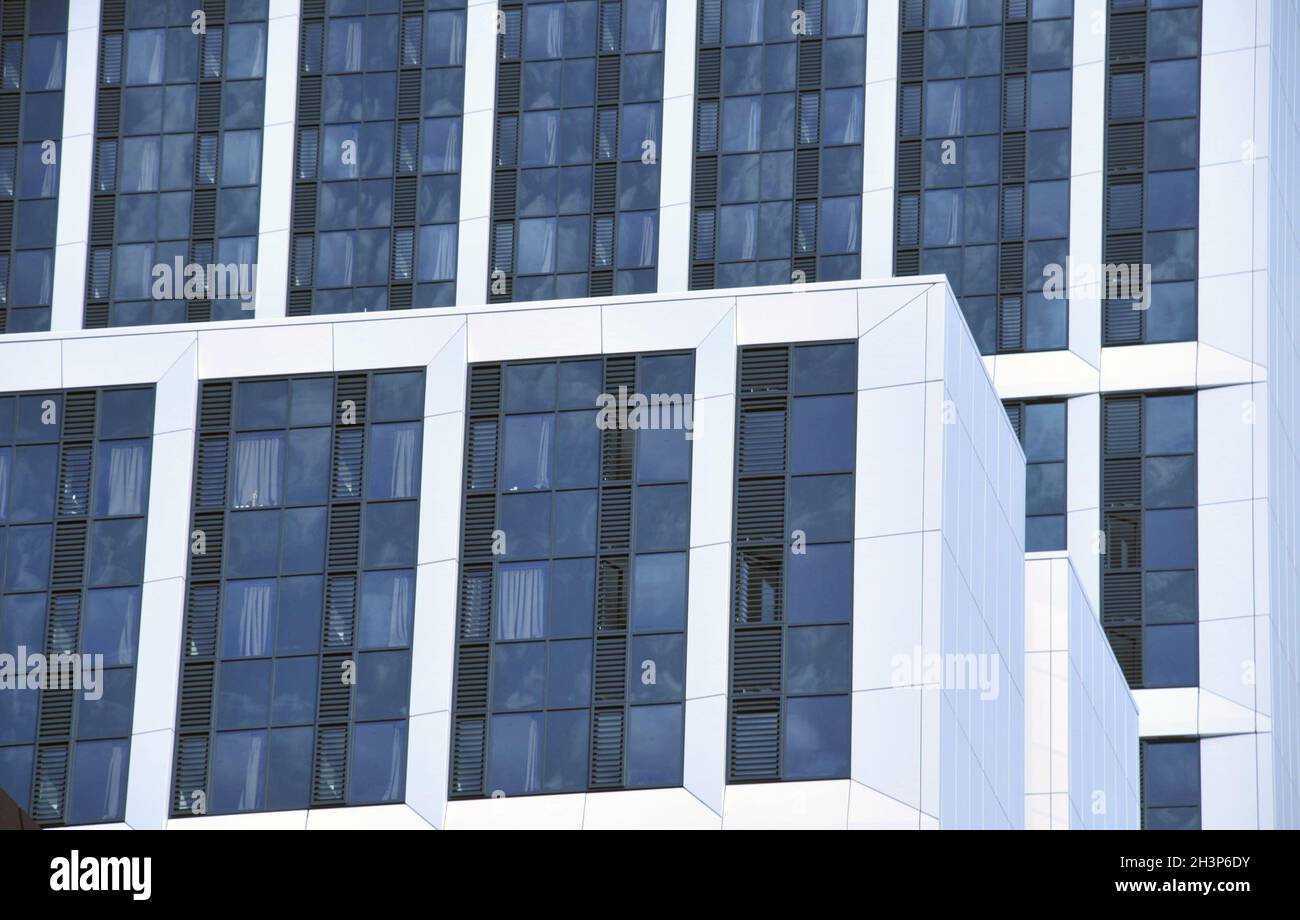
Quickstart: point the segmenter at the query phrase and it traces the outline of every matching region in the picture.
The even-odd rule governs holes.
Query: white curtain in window
[[[410,645],[409,613],[413,608],[413,578],[409,575],[397,575],[391,579],[391,603],[388,610],[387,646],[392,647]]]
[[[541,791],[541,778],[539,774],[539,769],[541,761],[540,752],[542,716],[530,717],[527,747],[527,766],[524,778],[524,791],[531,792]]]
[[[634,251],[628,254],[632,261],[620,267],[628,268],[645,267],[653,266],[655,257],[654,246],[654,212],[646,212],[641,214],[625,216],[631,227],[635,228],[633,238],[639,242]]]
[[[393,431],[390,496],[396,498],[409,498],[415,496],[419,472],[418,465],[418,440],[415,426],[402,426]]]
[[[126,765],[126,752],[125,745],[115,743],[109,761],[108,768],[106,772],[105,791],[102,818],[113,818],[122,814],[122,801],[124,777]]]
[[[427,241],[421,252],[420,279],[428,281],[440,281],[451,280],[455,274],[455,259],[456,225],[430,226],[421,228],[422,238]]]
[[[842,119],[836,119],[836,123],[827,132],[827,143],[853,144],[861,141],[863,129],[863,111],[861,103],[854,94],[848,93],[849,98],[859,103],[837,107],[842,112],[847,109]],[[830,121],[829,116],[825,121]]]
[[[551,442],[554,423],[554,416],[549,415],[545,417],[538,433],[536,459],[535,459],[533,488],[541,489],[550,488],[550,474]]]
[[[331,38],[340,39],[340,48],[334,49],[336,55],[341,56],[341,69],[350,72],[361,70],[362,66],[362,50],[364,35],[364,23],[361,19],[331,22]]]
[[[145,445],[129,444],[122,445],[110,444],[107,449],[108,457],[108,508],[101,512],[110,515],[127,515],[142,514],[144,510],[146,483],[146,460]]]
[[[564,17],[562,8],[547,10],[545,16],[546,34],[545,32],[546,57],[558,57],[562,54],[563,46],[563,37]]]
[[[126,608],[121,631],[119,635],[116,662],[127,663],[133,661],[136,644],[135,630],[138,619],[139,595],[133,590],[126,591]]]
[[[401,732],[395,724],[390,731],[391,739],[388,776],[382,798],[387,801],[397,800],[401,788],[402,772],[402,755]]]
[[[751,206],[738,209],[734,212],[742,221],[740,232],[740,238],[737,242],[740,253],[740,258],[747,260],[755,259],[757,255],[758,217],[758,208]]]
[[[234,504],[236,508],[249,508],[275,506],[281,503],[281,476],[283,453],[283,438],[277,434],[241,436],[236,443]]]
[[[155,139],[150,139],[135,146],[134,151],[139,158],[136,162],[128,165],[138,178],[135,189],[141,191],[157,190],[160,186],[161,144]]]
[[[546,587],[545,569],[541,565],[535,566],[503,568],[500,572],[500,590],[498,638],[503,640],[516,639],[539,639],[544,637],[544,619]]]
[[[261,807],[262,780],[265,774],[264,764],[266,739],[264,733],[250,735],[237,810],[247,810]]]
[[[238,644],[237,655],[242,656],[262,656],[270,654],[271,619],[272,613],[274,583],[246,584],[242,586],[242,602],[236,614],[238,618],[237,628]]]

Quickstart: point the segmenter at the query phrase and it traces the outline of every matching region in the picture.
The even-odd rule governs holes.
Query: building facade
[[[0,417],[1,530],[6,543],[0,639],[55,654],[94,623],[106,657],[105,704],[4,693],[0,764],[19,804],[44,823],[129,820],[133,801],[119,764],[165,755],[170,796],[147,821],[249,811],[307,815],[404,806],[434,825],[489,808],[495,791],[537,813],[606,788],[688,789],[724,822],[723,796],[774,785],[797,811],[804,783],[841,783],[849,824],[865,786],[906,825],[1025,824],[1022,789],[968,787],[946,807],[858,773],[859,664],[802,657],[871,641],[857,532],[819,511],[801,528],[800,499],[862,504],[863,425],[850,445],[843,418],[899,418],[845,381],[803,385],[796,370],[812,345],[896,370],[894,335],[914,336],[908,311],[810,337],[825,292],[949,283],[1025,459],[1021,550],[1065,560],[1081,594],[1066,609],[1093,611],[1137,707],[1142,770],[1033,786],[1079,807],[1082,790],[1138,788],[1141,805],[1112,813],[1156,827],[1273,828],[1300,822],[1300,565],[1297,561],[1296,333],[1297,5],[1293,0],[193,0],[8,0],[0,5],[0,402],[13,401],[11,440]],[[703,441],[590,433],[579,398],[654,387],[713,412],[698,383],[724,367],[729,389],[727,514],[698,517]],[[688,335],[618,341],[567,338],[619,304],[658,305],[665,325],[718,321],[737,309],[724,365]],[[706,640],[723,651],[704,696],[692,695],[694,553],[726,544],[728,579],[712,600],[738,612]],[[393,331],[437,337],[444,321],[502,336],[502,347],[459,346],[468,401],[434,392],[428,354]],[[449,702],[428,709],[418,657],[419,611],[431,591],[457,611],[434,640],[447,646]],[[445,815],[412,799],[416,753],[445,734]],[[726,775],[692,787],[692,730],[707,711]],[[738,290],[792,314],[793,330],[749,336]],[[466,444],[464,483],[430,489],[431,444]],[[581,472],[508,456],[510,441],[583,453]],[[803,411],[807,448],[774,456],[770,425]],[[594,620],[559,625],[553,602],[591,583]],[[110,699],[149,678],[171,681],[175,693],[133,698],[133,721]],[[270,624],[299,609],[321,617],[313,638],[282,636]],[[1032,703],[1024,657],[999,644],[1005,681]],[[153,425],[114,421],[131,391],[153,400]],[[1099,659],[1087,631],[1035,651]],[[593,676],[590,693],[546,684],[552,666]],[[204,556],[156,535],[155,525],[215,546]],[[808,555],[780,565],[789,529],[804,531]],[[431,310],[367,323],[323,314]],[[654,661],[655,684],[607,662]],[[204,364],[206,329],[233,354]],[[789,375],[746,390],[743,368]],[[304,358],[326,341],[359,358]],[[483,613],[513,597],[509,630]],[[163,635],[147,612],[180,610]],[[602,769],[584,777],[573,765],[599,753]],[[1087,700],[1105,693],[1078,667]],[[79,802],[77,776],[100,778]],[[982,576],[956,547],[958,570]],[[742,458],[746,431],[763,446]]]

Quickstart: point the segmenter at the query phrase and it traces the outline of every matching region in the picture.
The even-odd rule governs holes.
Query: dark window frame
[[[841,471],[794,473],[792,465],[794,407],[799,397],[794,383],[798,350],[826,346],[853,346],[853,390],[810,391],[809,396],[852,396],[854,402],[853,463],[849,473],[856,502],[857,341],[836,340],[740,347],[737,356],[737,387],[732,585],[730,609],[729,651],[727,783],[844,779],[850,776],[852,753],[852,717],[853,565],[850,561],[848,592],[850,601],[849,618],[814,622],[816,626],[847,626],[849,637],[848,685],[842,690],[789,691],[787,673],[790,624],[787,614],[791,565],[790,495],[794,481],[845,473]],[[792,699],[843,697],[848,705],[844,771],[825,776],[787,776],[786,762],[788,702]],[[771,422],[755,425],[754,468],[746,469],[746,417],[771,415],[782,413],[780,434]],[[851,558],[855,548],[856,523],[849,539],[808,541],[823,546],[848,546]],[[778,435],[783,440],[778,452],[770,442]],[[780,470],[774,466],[775,454],[780,453]],[[757,606],[756,616],[750,613],[751,604]]]
[[[374,427],[394,423],[417,424],[417,459],[423,453],[425,368],[411,367],[335,373],[313,373],[200,381],[184,637],[181,657],[170,815],[259,813],[273,810],[403,802],[409,747],[409,689],[413,645],[409,634],[404,645],[366,646],[361,637],[363,581],[369,573],[410,573],[412,612],[415,606],[421,485],[417,468],[414,496],[370,498],[368,469]],[[273,581],[279,590],[285,578],[318,577],[321,589],[320,627],[314,649],[229,656],[223,652],[226,587],[235,582]],[[325,497],[319,500],[235,507],[235,441],[242,432],[286,432],[297,430],[328,430],[330,442]],[[223,735],[262,731],[269,742],[276,730],[310,728],[314,734],[305,801],[273,807],[271,802],[273,757],[263,758],[260,807],[217,811],[213,806],[217,738]],[[268,716],[264,724],[220,728],[217,713],[222,665],[234,661],[280,660],[315,658],[316,682],[311,719],[280,722],[273,716],[274,692],[267,699]],[[323,558],[311,571],[284,571],[282,563],[269,575],[230,574],[228,567],[232,516],[270,510],[283,512],[296,507],[321,509],[324,515]],[[352,784],[357,728],[368,724],[399,724],[405,738],[398,797],[357,800]],[[407,699],[401,700],[402,715],[368,716],[357,713],[365,655],[388,651],[407,655]],[[368,509],[399,504],[413,505],[416,521],[412,559],[404,563],[370,564],[366,559]],[[238,416],[241,386],[286,383],[285,424],[266,426],[241,424]],[[419,413],[373,419],[376,380],[386,376],[420,374]],[[290,411],[294,381],[328,380],[332,385],[330,419],[294,423]],[[203,555],[193,551],[198,531],[208,541]],[[356,666],[353,683],[346,681],[347,661]],[[287,482],[289,458],[286,445],[282,471]],[[278,625],[269,641],[274,649]]]
[[[1200,31],[1196,54],[1161,58],[1160,62],[1195,61],[1198,105],[1196,115],[1150,118],[1151,67],[1150,16],[1181,9],[1196,9],[1204,26],[1202,0],[1169,0],[1159,4],[1146,0],[1109,0],[1107,7],[1107,35],[1105,109],[1103,236],[1103,263],[1110,265],[1144,265],[1148,257],[1148,240],[1152,233],[1191,232],[1193,265],[1189,275],[1168,281],[1191,285],[1190,328],[1185,336],[1152,338],[1148,326],[1149,307],[1143,311],[1130,299],[1108,300],[1105,276],[1099,278],[1104,347],[1197,340],[1199,327],[1199,210],[1189,226],[1148,231],[1150,176],[1190,170],[1199,204],[1200,111],[1202,102],[1199,87],[1202,72]],[[1192,166],[1152,168],[1150,164],[1149,136],[1151,125],[1186,120],[1193,121],[1196,150]],[[1112,117],[1114,82],[1116,77],[1142,75],[1142,115],[1134,117]],[[1140,219],[1137,227],[1111,230],[1112,198],[1118,190],[1136,185],[1140,190]],[[1155,297],[1151,277],[1146,279],[1146,297]]]
[[[54,238],[45,244],[19,246],[18,239],[24,203],[43,201],[51,203],[56,214],[62,167],[62,134],[39,138],[25,137],[25,120],[30,107],[57,104],[61,116],[64,101],[68,27],[68,0],[16,0],[5,5],[0,23],[5,73],[0,85],[0,157],[14,156],[8,176],[13,186],[8,195],[0,199],[0,333],[41,332],[50,330],[57,249]],[[26,79],[26,59],[31,39],[56,36],[62,38],[65,66],[57,90],[29,89]],[[43,304],[16,305],[12,302],[14,287],[20,273],[15,262],[19,254],[48,255],[50,290]],[[25,196],[21,194],[23,174],[23,148],[47,141],[54,143],[54,187],[49,195]],[[59,6],[64,25],[61,31],[45,29],[34,31],[28,12],[28,3],[39,3],[45,7]],[[16,86],[9,84],[10,58],[17,49]]]
[[[225,0],[196,0],[194,12],[204,12],[204,32],[194,34],[192,12],[156,23],[132,24],[134,5],[130,0],[103,3],[101,8],[89,238],[84,291],[84,328],[253,319],[253,305],[239,297],[214,300],[209,289],[201,298],[154,298],[154,283],[143,298],[117,298],[117,259],[124,246],[153,246],[154,268],[165,264],[174,276],[175,259],[199,266],[226,264],[219,251],[225,241],[251,243],[251,260],[233,262],[254,287],[260,226],[234,235],[221,235],[222,197],[227,190],[254,190],[260,214],[261,160],[265,144],[263,125],[227,127],[224,96],[228,87],[259,83],[265,107],[265,63],[262,77],[232,79],[228,76],[232,45],[228,39],[234,26],[262,25],[266,56],[270,56],[268,10],[252,17],[229,18],[239,10],[230,10]],[[188,233],[159,240],[164,231],[156,226],[152,240],[122,240],[117,208],[131,197],[121,191],[121,174],[127,164],[125,141],[135,138],[158,138],[160,152],[167,137],[188,137],[194,139],[188,185],[172,189],[158,188],[139,197],[151,197],[159,217],[162,197],[172,192],[190,195]],[[129,40],[131,33],[158,30],[194,35],[195,77],[168,79],[165,71],[159,83],[128,84]],[[191,127],[171,130],[166,127],[167,103],[160,103],[159,131],[128,135],[125,131],[128,93],[144,87],[193,87],[195,121]],[[223,149],[228,135],[255,132],[259,139],[256,182],[226,184],[223,180]],[[142,322],[122,314],[123,306],[146,306],[150,317]],[[172,277],[172,284],[183,292],[184,278]],[[160,250],[177,250],[163,259]]]
[[[1191,569],[1148,568],[1144,545],[1148,507],[1145,491],[1145,464],[1150,457],[1191,457],[1192,503],[1159,507],[1155,510],[1190,510],[1195,520],[1199,506],[1199,398],[1196,390],[1174,389],[1103,394],[1101,405],[1099,443],[1101,474],[1101,497],[1100,520],[1104,551],[1101,560],[1101,621],[1117,660],[1131,689],[1146,689],[1146,630],[1152,626],[1191,625],[1199,637],[1200,534],[1195,537],[1195,559]],[[1185,397],[1192,399],[1193,417],[1191,436],[1194,450],[1189,452],[1149,454],[1146,445],[1148,426],[1146,403],[1150,398]],[[1153,572],[1184,572],[1191,571],[1192,611],[1184,621],[1153,623],[1149,620],[1145,592],[1146,576]],[[1137,437],[1137,449],[1108,449],[1108,421],[1114,411],[1116,438]],[[1200,659],[1198,642],[1193,663],[1197,677],[1191,684],[1153,684],[1157,687],[1199,686]],[[1136,421],[1126,421],[1120,413],[1132,413],[1137,404]],[[1136,425],[1136,435],[1125,434],[1125,425]],[[1137,562],[1131,562],[1136,548]]]
[[[1044,552],[1065,551],[1068,546],[1069,496],[1068,490],[1069,458],[1069,399],[1052,399],[1005,400],[1003,405],[1023,450],[1026,420],[1024,411],[1026,407],[1036,405],[1062,405],[1064,417],[1063,438],[1063,455],[1061,460],[1033,461],[1026,456],[1026,476],[1030,466],[1060,462],[1065,470],[1065,481],[1064,506],[1059,514],[1048,512],[1036,514],[1030,512],[1026,502],[1026,533],[1025,552]],[[1029,544],[1028,523],[1032,517],[1062,517],[1062,539],[1064,545],[1031,549]]]
[[[857,89],[862,93],[863,110],[859,115],[865,120],[865,69],[849,82],[828,83],[825,51],[831,42],[860,41],[865,55],[866,32],[865,5],[863,31],[855,35],[827,36],[822,0],[798,0],[792,7],[806,15],[807,31],[778,42],[761,37],[755,44],[728,43],[726,39],[725,0],[700,0],[696,38],[696,74],[693,119],[693,169],[689,288],[694,290],[719,288],[719,273],[733,267],[738,273],[753,265],[754,280],[742,284],[721,283],[720,287],[729,287],[855,279],[860,277],[863,242],[859,235],[856,252],[822,252],[824,206],[827,201],[857,200],[859,223],[862,215],[862,190],[827,194],[822,168],[826,151],[858,149],[856,160],[861,165],[866,137],[855,144],[827,143],[825,107],[827,91]],[[752,206],[761,215],[764,205],[789,204],[790,250],[782,257],[765,258],[758,247],[753,258],[721,260],[723,207]],[[794,111],[787,144],[769,150],[761,138],[755,150],[730,153],[724,152],[724,110],[727,99],[764,99],[787,95],[794,97]],[[727,51],[745,48],[792,48],[794,79],[792,87],[727,94],[724,81]],[[726,160],[748,155],[760,158],[759,197],[724,203],[719,188]],[[790,154],[790,196],[765,198],[761,188],[761,162],[766,154]],[[804,111],[809,112],[814,139],[801,138],[800,125]],[[758,4],[760,32],[765,29],[766,6]],[[853,261],[857,267],[843,270]],[[763,276],[765,270],[779,275]]]
[[[152,468],[153,411],[145,434],[102,435],[104,395],[116,392],[149,392],[151,401],[157,397],[153,384],[116,386],[75,390],[27,391],[0,394],[0,400],[13,402],[3,408],[16,413],[19,400],[56,399],[60,428],[57,438],[3,442],[4,446],[35,444],[57,447],[53,513],[40,521],[0,521],[0,549],[14,526],[49,521],[49,567],[42,587],[30,587],[11,592],[4,589],[5,574],[0,571],[0,599],[28,596],[44,598],[42,645],[38,650],[47,655],[82,649],[90,593],[107,589],[136,589],[135,640],[129,664],[105,664],[102,675],[125,672],[131,674],[131,692],[126,702],[134,712],[136,667],[139,653],[139,629],[143,614],[144,563]],[[38,689],[35,737],[5,744],[4,749],[32,747],[29,789],[6,789],[42,827],[120,822],[125,814],[132,731],[82,738],[84,691]],[[85,743],[117,742],[125,744],[118,815],[92,821],[70,820],[69,805],[76,777],[76,748]],[[149,458],[140,513],[106,516],[98,506],[101,445],[146,441]],[[92,525],[103,520],[141,522],[140,571],[138,578],[91,585]],[[62,638],[66,643],[50,647]]]
[[[503,484],[505,420],[539,411],[562,415],[565,408],[507,411],[506,369],[555,365],[601,363],[601,394],[617,395],[620,384],[631,394],[645,391],[641,362],[659,357],[686,357],[691,363],[692,399],[696,364],[695,351],[671,350],[471,364],[467,370],[467,410],[452,723],[448,792],[453,800],[497,796],[491,785],[491,724],[495,715],[566,711],[587,712],[586,782],[572,788],[546,789],[542,779],[537,790],[510,791],[510,797],[636,789],[679,787],[684,780],[685,756],[686,669],[688,658],[691,478],[640,481],[637,429],[601,429],[596,482],[527,491],[548,496],[597,489],[596,538],[592,553],[547,553],[505,557],[491,552],[491,543],[501,524],[501,497],[513,494]],[[493,703],[495,649],[516,640],[497,639],[495,592],[502,562],[569,559],[593,560],[592,661],[591,692],[586,705],[530,706],[500,711]],[[629,780],[631,724],[635,710],[678,706],[682,715],[680,781],[669,784],[634,784]],[[645,554],[683,555],[683,619],[680,629],[637,629],[633,623],[634,565]],[[630,653],[640,636],[681,636],[682,694],[669,700],[633,701],[627,687],[642,673]],[[637,548],[638,492],[647,485],[684,487],[687,506],[686,535],[682,545]],[[549,632],[542,640],[548,646],[554,641]],[[559,638],[585,639],[585,634]],[[475,438],[476,425],[485,437]]]
[[[627,0],[596,0],[595,47],[570,54],[565,48],[558,57],[530,60],[527,54],[527,12],[540,4],[515,0],[499,7],[504,29],[495,42],[496,78],[487,303],[655,292],[658,288],[658,261],[663,119],[663,70],[665,57],[667,6],[664,0],[657,48],[627,50]],[[561,155],[555,163],[524,168],[524,118],[533,112],[590,112],[592,117],[591,160],[566,163]],[[563,64],[575,61],[591,61],[593,70],[591,101],[564,102],[563,91],[555,107],[525,109],[524,86],[530,65]],[[518,271],[522,222],[534,219],[555,221],[556,253],[551,271],[523,274]],[[648,265],[619,267],[620,223],[624,215],[651,219],[654,249]],[[646,162],[646,147],[634,158],[623,154],[627,107],[655,106],[657,145],[652,161]],[[520,215],[518,198],[526,171],[555,171],[556,206],[554,214]],[[622,75],[629,60],[658,57],[659,87],[653,98],[625,100]],[[558,264],[560,221],[586,216],[586,258],[581,269],[564,269]],[[561,174],[567,169],[590,168],[588,207],[584,211],[564,212],[559,201]],[[621,174],[625,168],[652,170],[656,191],[653,206],[622,207],[626,185]],[[539,287],[518,298],[521,280]],[[609,121],[611,133],[602,132],[602,121]],[[608,141],[610,149],[602,154],[602,138]],[[560,291],[561,280],[575,287]]]
[[[929,36],[963,30],[969,36],[972,25],[933,27],[928,24],[928,0],[903,0],[900,14],[894,270],[898,277],[932,273],[924,264],[926,252],[955,251],[964,262],[968,249],[992,249],[997,262],[994,289],[968,293],[963,278],[952,283],[984,354],[1063,350],[1069,347],[1069,299],[1065,299],[1065,340],[1033,348],[1029,343],[1030,299],[1043,291],[1045,276],[1029,276],[1034,245],[1058,245],[1067,258],[1069,242],[1068,203],[1071,179],[1067,165],[1065,175],[1032,180],[1034,137],[1065,132],[1068,147],[1073,122],[1061,127],[1035,128],[1029,123],[1033,75],[1063,72],[1073,80],[1073,63],[1036,68],[1033,63],[1033,26],[1043,22],[1072,23],[1074,15],[1034,17],[1030,0],[1005,0],[999,20],[976,26],[1000,27],[1001,68],[989,73],[929,77],[925,47]],[[927,247],[924,237],[926,192],[950,189],[990,188],[997,191],[997,228],[993,242],[966,242],[965,225],[958,243]],[[926,131],[925,93],[932,82],[958,82],[968,87],[973,79],[999,78],[999,126],[995,131],[931,134]],[[962,163],[969,140],[990,136],[998,141],[998,177],[991,182],[928,185],[926,181],[926,146],[957,139]],[[1032,237],[1028,226],[1030,190],[1036,185],[1064,182],[1067,199],[1066,234]],[[1014,86],[1024,109],[1018,124],[1008,124],[1007,98]],[[985,341],[980,328],[992,322],[991,342]]]
[[[423,167],[425,122],[456,119],[456,164],[463,165],[465,42],[469,14],[466,0],[401,0],[367,12],[329,13],[325,0],[304,0],[300,28],[291,233],[287,313],[294,316],[339,312],[334,301],[346,303],[346,311],[390,310],[455,305],[457,280],[454,263],[449,278],[420,281],[420,234],[425,227],[451,227],[454,260],[459,247],[459,211],[449,220],[421,221],[420,204],[425,178],[456,177],[459,172],[426,172]],[[366,232],[386,232],[388,252],[383,280],[353,280],[352,284],[321,286],[318,268],[322,264],[321,237],[332,232]],[[367,26],[386,17],[397,19],[397,56],[391,67],[366,67],[364,60],[356,70],[328,70],[329,26],[341,20],[363,19]],[[322,167],[326,131],[351,126],[391,129],[392,157],[384,174],[362,175],[362,152],[358,141],[356,177],[325,179]],[[362,81],[392,75],[395,95],[392,114],[363,114],[357,121],[326,118],[324,93],[329,80],[351,75]],[[324,187],[355,186],[358,195],[367,182],[388,185],[389,220],[377,223],[360,218],[347,227],[322,228],[319,210]],[[459,64],[431,64],[426,61],[430,16],[460,13],[461,60]],[[460,98],[442,97],[456,112],[429,116],[428,75],[448,71],[460,71]]]

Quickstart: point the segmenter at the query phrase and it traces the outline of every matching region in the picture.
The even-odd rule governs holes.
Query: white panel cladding
[[[863,202],[862,219],[862,274],[864,278],[887,277],[893,273],[893,251],[896,115],[898,91],[898,55],[899,4],[886,2],[869,3],[867,8],[866,45],[864,87],[864,156],[862,179]]]
[[[286,314],[294,152],[296,148],[295,124],[300,34],[300,16],[298,3],[273,2],[268,9],[267,55],[265,84],[265,95],[257,257],[255,280],[255,314],[257,318],[277,318]]]
[[[485,304],[487,295],[492,174],[491,170],[494,155],[497,36],[497,5],[495,0],[470,0],[467,17],[464,80],[465,91],[462,141],[460,203],[457,252],[456,295],[458,305]]]
[[[1257,77],[1270,95],[1268,113],[1258,121],[1267,124],[1269,143],[1268,273],[1266,286],[1256,285],[1256,299],[1267,302],[1266,334],[1270,375],[1267,399],[1269,432],[1267,542],[1271,567],[1268,589],[1269,635],[1271,641],[1272,735],[1259,735],[1261,754],[1268,749],[1270,756],[1260,756],[1261,800],[1271,802],[1278,828],[1300,828],[1300,682],[1300,483],[1294,471],[1300,468],[1300,286],[1300,242],[1296,215],[1300,210],[1300,68],[1300,4],[1261,1],[1257,8],[1256,42],[1273,44]]]
[[[1061,553],[1034,553],[1026,561],[1026,745],[1026,809],[1030,826],[1042,829],[1135,829],[1139,826],[1138,711],[1100,624],[1089,604],[1068,556]]]
[[[133,774],[129,818],[144,826],[436,826],[607,826],[611,823],[681,826],[1016,826],[1023,825],[1023,619],[1008,612],[1022,610],[1023,458],[952,296],[930,278],[876,283],[849,282],[681,295],[219,323],[181,332],[174,327],[20,336],[1,344],[8,368],[22,368],[21,386],[161,378],[158,449],[176,458],[154,473],[158,507],[180,509],[173,521],[150,528],[147,550],[160,579],[150,590],[159,619],[141,645],[151,660],[140,667],[157,698],[140,701],[139,724],[154,729]],[[338,816],[289,815],[166,820],[184,585],[183,560],[170,545],[189,505],[191,440],[199,379],[424,365],[428,379],[406,808],[386,811],[341,809]],[[675,798],[633,792],[449,805],[446,796],[465,374],[472,361],[667,349],[697,349],[698,431],[693,482],[685,779]],[[859,643],[854,665],[852,779],[828,783],[724,787],[736,346],[858,337],[860,330],[860,430],[875,434],[858,456],[859,493],[880,499],[857,509],[856,534],[858,634],[889,634],[894,647],[886,658]],[[927,673],[925,657],[945,651],[975,655],[976,671],[959,674]],[[968,689],[983,659],[998,686]],[[879,609],[884,596],[909,599],[891,619]],[[874,744],[883,733],[913,739],[891,751]],[[958,787],[974,791],[949,806],[942,796]],[[131,354],[125,367],[107,356]]]
[[[54,281],[51,298],[51,331],[68,331],[83,328],[85,281],[91,202],[91,175],[93,168],[93,140],[99,45],[100,0],[70,0],[63,101],[63,123],[60,144],[59,187]]]
[[[689,288],[691,209],[694,139],[697,0],[666,0],[666,21],[674,26],[665,30],[663,85],[662,137],[659,158],[661,166],[657,285],[659,293],[684,291]]]

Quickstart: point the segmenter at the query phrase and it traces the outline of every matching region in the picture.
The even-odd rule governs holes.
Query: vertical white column
[[[1100,506],[1101,449],[1100,444],[1101,400],[1097,393],[1068,399],[1066,428],[1067,440],[1067,548],[1082,588],[1094,614],[1100,616],[1100,573],[1102,540]]]
[[[463,135],[461,161],[460,207],[458,235],[456,305],[476,305],[486,303],[495,121],[494,117],[497,43],[497,0],[469,0],[465,57]]]
[[[666,0],[662,132],[659,154],[661,190],[660,194],[657,290],[661,293],[689,290],[691,207],[693,167],[693,136],[697,39],[697,0]]]
[[[1090,266],[1096,271],[1102,261],[1106,61],[1106,0],[1076,0],[1073,27],[1070,205],[1068,261],[1082,279],[1087,277],[1081,270]],[[1096,285],[1071,285],[1067,288],[1069,297],[1068,348],[1095,367],[1100,367],[1101,331],[1102,322],[1100,292]],[[1085,590],[1092,590],[1085,577]],[[1092,595],[1094,609],[1100,609]]]
[[[717,815],[722,815],[725,784],[729,667],[732,501],[734,486],[735,374],[737,342],[736,310],[729,310],[696,347],[688,599],[683,786]]]
[[[197,388],[197,341],[192,336],[175,344],[181,354],[157,382],[145,563],[139,633],[125,820],[134,829],[164,829],[169,812],[184,611]]]
[[[862,279],[890,278],[893,274],[896,125],[898,78],[899,3],[867,0],[864,141],[862,228]]]
[[[85,283],[94,145],[93,140],[99,42],[100,0],[71,0],[69,10],[63,116],[54,280],[52,295],[51,331],[80,330],[83,324]]]
[[[295,126],[300,20],[298,0],[271,0],[268,12],[267,51],[256,286],[255,315],[258,319],[284,317],[286,313],[291,208],[296,131]]]

